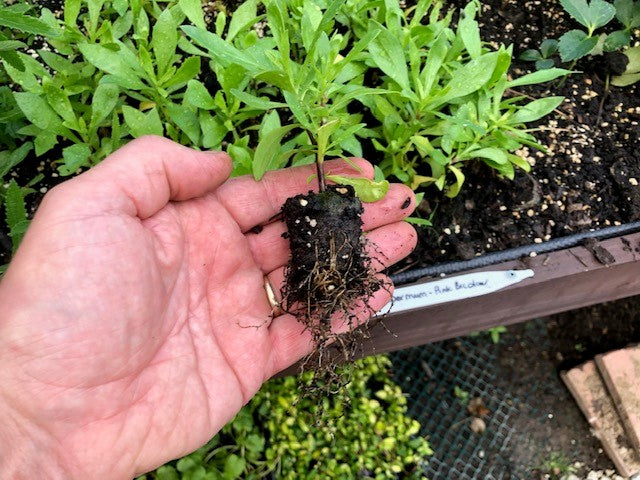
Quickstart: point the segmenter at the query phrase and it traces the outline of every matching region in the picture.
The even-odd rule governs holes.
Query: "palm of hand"
[[[13,351],[12,356],[1,357],[21,386],[10,398],[17,411],[35,425],[43,425],[57,446],[59,460],[66,469],[95,478],[117,478],[143,472],[202,445],[234,415],[268,377],[297,360],[309,349],[309,339],[291,316],[276,317],[270,327],[270,308],[263,286],[264,275],[276,269],[276,280],[287,253],[279,226],[270,226],[262,241],[246,234],[249,218],[241,218],[229,205],[238,189],[224,188],[177,203],[167,203],[150,215],[134,215],[119,208],[111,208],[113,191],[93,183],[91,199],[84,209],[62,205],[70,199],[61,194],[44,203],[7,275],[7,283],[15,281],[23,263],[31,284],[28,315],[47,319],[41,322],[30,322],[24,317],[0,326]],[[402,251],[392,244],[388,245],[396,257],[406,254],[412,245]],[[302,188],[308,172],[300,172],[297,184]],[[35,239],[48,238],[45,247]],[[104,461],[105,455],[118,460],[111,462]],[[386,293],[377,301],[386,303]],[[404,213],[389,220],[398,221]]]

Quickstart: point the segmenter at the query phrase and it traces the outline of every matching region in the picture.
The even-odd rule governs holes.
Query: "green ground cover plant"
[[[560,0],[561,5],[570,17],[583,27],[582,29],[573,29],[565,33],[558,39],[547,39],[541,45],[540,50],[531,49],[523,52],[520,57],[523,61],[534,61],[537,69],[544,69],[553,67],[555,63],[552,57],[558,53],[562,63],[570,63],[572,69],[578,60],[589,55],[599,55],[603,53],[621,51],[631,43],[631,35],[634,29],[640,26],[640,0],[615,0],[611,3],[604,0]],[[602,29],[616,19],[619,28],[609,33],[603,33]],[[624,81],[618,81],[619,86],[623,86]]]
[[[387,370],[390,366],[389,358],[380,356],[358,360],[346,390],[347,397],[351,399],[351,407],[347,409],[339,397],[325,398],[323,407],[336,421],[328,428],[317,428],[315,424],[318,405],[309,399],[300,399],[301,391],[300,383],[294,377],[273,380],[266,384],[252,401],[215,437],[200,449],[188,456],[163,466],[137,480],[221,480],[274,478],[283,479],[332,479],[355,478],[368,479],[423,478],[422,468],[431,452],[427,440],[419,435],[419,424],[406,415],[406,399],[399,387],[390,380]],[[307,373],[300,378],[301,383],[311,382],[311,374]]]

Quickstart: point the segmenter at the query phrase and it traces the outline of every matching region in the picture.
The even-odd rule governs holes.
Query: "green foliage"
[[[420,424],[406,416],[406,400],[400,388],[391,381],[386,370],[390,365],[388,358],[383,356],[359,360],[351,370],[351,381],[346,388],[346,394],[352,405],[345,406],[344,397],[338,396],[323,399],[325,413],[332,422],[331,428],[316,426],[316,412],[320,406],[310,399],[301,396],[301,384],[311,380],[311,373],[303,374],[301,380],[291,377],[269,381],[247,406],[215,437],[203,447],[190,455],[166,465],[140,478],[148,480],[222,480],[271,478],[272,473],[277,479],[328,479],[359,478],[366,479],[423,478],[422,467],[431,451],[426,440],[418,435]]]
[[[452,197],[458,193],[464,180],[464,163],[477,160],[487,163],[500,174],[512,178],[515,167],[528,169],[528,164],[511,153],[524,144],[537,145],[531,135],[523,130],[523,121],[548,113],[560,99],[541,104],[522,104],[520,98],[504,100],[505,91],[513,86],[505,79],[512,52],[502,47],[496,52],[487,50],[480,39],[475,1],[465,8],[456,32],[450,28],[451,12],[443,15],[441,3],[422,0],[413,8],[402,12],[395,2],[357,1],[248,0],[229,16],[222,10],[211,29],[207,30],[199,0],[170,1],[161,7],[153,2],[66,0],[64,18],[58,19],[45,8],[37,19],[28,6],[5,8],[0,19],[0,54],[5,75],[19,87],[0,114],[10,118],[10,139],[31,138],[36,156],[55,154],[60,174],[69,175],[93,165],[131,138],[149,134],[165,135],[178,142],[205,149],[226,148],[234,160],[234,175],[251,174],[258,180],[267,170],[309,163],[329,157],[359,156],[375,147],[382,152],[381,168],[385,176],[393,175],[414,188],[432,183]],[[37,58],[12,49],[21,44],[29,45],[36,30],[58,51],[38,50]],[[270,27],[260,36],[252,25],[264,19]],[[567,74],[565,70],[551,69],[552,77]],[[364,111],[371,112],[365,125]]]
[[[586,30],[574,29],[569,31],[562,35],[559,40],[551,39],[545,40],[541,45],[540,51],[534,49],[523,52],[520,58],[526,61],[535,61],[537,70],[553,67],[554,62],[552,57],[558,52],[562,62],[574,62],[588,55],[593,55],[620,50],[630,45],[632,30],[640,25],[640,0],[614,0],[613,4],[603,0],[559,0],[566,12]],[[600,29],[608,24],[615,18],[623,27],[610,33],[596,33]]]
[[[624,53],[628,58],[629,61],[625,71],[622,75],[611,78],[611,85],[622,87],[627,86],[640,81],[640,46],[636,46],[628,49]]]

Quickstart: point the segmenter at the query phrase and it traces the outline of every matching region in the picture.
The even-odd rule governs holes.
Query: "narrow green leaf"
[[[540,119],[548,114],[560,105],[563,101],[565,97],[557,96],[543,98],[535,100],[520,108],[509,120],[509,124],[528,123]]]
[[[99,84],[95,90],[92,98],[91,111],[90,128],[98,127],[112,112],[118,102],[120,90],[117,85],[111,84]]]
[[[6,221],[10,231],[9,234],[12,241],[13,252],[16,251],[25,233],[29,223],[24,200],[24,192],[12,178],[6,191],[5,200],[5,207]]]
[[[396,82],[403,89],[410,89],[408,70],[405,58],[405,54],[399,39],[383,26],[374,21],[369,21],[369,29],[380,29],[378,35],[373,39],[369,45],[369,51],[374,62],[384,73]]]
[[[443,97],[439,98],[438,104],[444,103],[456,98],[462,97],[474,92],[484,86],[492,77],[497,64],[499,52],[492,52],[472,60],[454,72],[453,77],[447,85],[448,89]]]
[[[448,170],[454,174],[456,180],[453,184],[449,185],[446,193],[445,194],[447,197],[452,198],[456,197],[460,191],[463,184],[465,180],[465,176],[460,169],[449,164]]]
[[[628,74],[624,74],[620,76],[613,77],[611,81],[612,85],[620,87],[625,87],[631,85],[640,81],[640,73],[630,73]]]
[[[24,14],[18,13],[8,8],[0,8],[0,25],[27,33],[38,35],[55,37],[59,35],[58,31],[52,28],[40,19]]]
[[[176,50],[178,39],[178,34],[177,29],[178,25],[170,9],[165,9],[158,18],[153,28],[151,46],[155,56],[157,67],[158,78],[161,78],[164,73],[172,62]]]
[[[179,0],[178,5],[182,11],[186,16],[195,26],[199,28],[206,29],[206,24],[204,18],[204,14],[201,0]]]
[[[196,56],[191,56],[186,59],[177,70],[175,74],[164,84],[165,88],[178,86],[196,77],[200,71],[200,58]]]
[[[475,19],[476,11],[476,7],[475,3],[471,2],[464,8],[464,16],[459,22],[458,29],[463,42],[472,59],[480,56],[482,51],[482,46],[479,27],[477,22]]]
[[[487,147],[474,150],[470,152],[461,158],[467,159],[472,158],[486,158],[492,160],[496,163],[503,164],[508,162],[508,158],[506,152],[498,148],[492,147]]]
[[[260,180],[266,171],[274,169],[279,167],[278,160],[280,156],[280,144],[285,135],[291,131],[297,125],[288,125],[273,130],[260,141],[255,151],[253,163],[252,167],[253,171],[253,175],[256,180]]]
[[[286,103],[270,101],[263,98],[257,97],[249,93],[241,91],[237,89],[232,89],[231,92],[234,96],[247,105],[248,107],[260,110],[266,110],[278,108],[287,106]]]
[[[27,119],[36,126],[44,130],[53,130],[59,128],[62,123],[60,118],[48,104],[43,97],[33,93],[27,92],[16,92],[14,95],[15,100]]]
[[[0,52],[5,52],[27,47],[28,46],[24,43],[20,41],[14,40],[0,40]]]
[[[544,83],[569,74],[573,73],[572,71],[559,68],[550,68],[545,70],[530,73],[508,82],[506,87],[511,88],[518,87],[524,85],[530,85]]]
[[[118,80],[118,84],[126,88],[137,89],[142,89],[146,85],[139,79],[142,74],[142,70],[137,72],[128,65],[123,56],[124,52],[117,52],[106,48],[97,44],[79,44],[78,47],[86,60],[97,68],[114,76]],[[121,46],[121,50],[127,47]]]
[[[249,27],[258,21],[257,8],[258,0],[247,0],[240,4],[240,6],[234,11],[230,21],[226,39],[227,42],[231,42],[241,31]]]
[[[75,27],[77,18],[79,14],[81,6],[81,0],[65,0],[64,5],[64,21],[66,25],[73,26]]]
[[[27,157],[27,155],[31,150],[34,146],[30,142],[26,142],[18,148],[10,152],[0,152],[0,179],[2,179],[15,167]]]

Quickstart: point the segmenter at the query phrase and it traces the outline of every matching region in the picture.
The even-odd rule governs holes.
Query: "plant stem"
[[[316,157],[316,166],[320,192],[322,192],[326,190],[326,184],[324,172],[324,167],[323,163],[325,163],[320,158]]]

